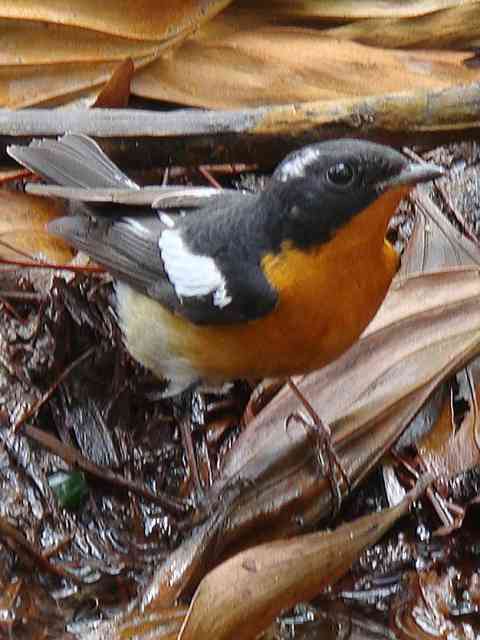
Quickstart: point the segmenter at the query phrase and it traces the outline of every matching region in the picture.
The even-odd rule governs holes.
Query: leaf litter
[[[223,399],[205,397],[194,410],[194,440],[208,507],[195,502],[191,473],[182,448],[178,424],[168,401],[151,399],[155,383],[123,350],[111,309],[109,277],[71,272],[65,280],[60,257],[59,265],[50,279],[29,280],[30,270],[3,267],[1,289],[18,295],[3,301],[1,383],[2,499],[2,568],[3,605],[9,616],[7,627],[19,637],[30,637],[37,625],[53,638],[65,622],[73,635],[84,632],[88,623],[131,609],[116,622],[99,628],[98,637],[135,637],[156,630],[160,637],[188,636],[215,603],[203,594],[219,588],[225,599],[214,617],[221,629],[238,633],[226,588],[231,585],[229,564],[208,573],[223,560],[241,565],[247,549],[254,560],[272,543],[288,555],[289,544],[304,544],[302,535],[331,513],[332,499],[329,483],[319,475],[311,439],[299,425],[284,429],[285,416],[295,411],[296,399],[285,389],[242,426],[241,415],[249,396],[248,388],[239,384]],[[359,497],[371,472],[436,387],[480,351],[475,312],[479,294],[477,249],[442,217],[435,201],[444,202],[442,189],[431,193],[417,191],[413,201],[419,220],[404,260],[404,269],[377,319],[354,349],[324,371],[298,381],[299,387],[333,427],[334,441],[353,486],[359,486]],[[476,401],[471,393],[460,429],[430,444],[427,436],[416,447],[421,460],[419,474],[429,471],[455,477],[478,464]],[[407,540],[397,531],[389,541],[376,546],[389,582],[387,601],[394,607],[399,597],[399,567],[408,568],[409,589],[416,590],[414,558],[444,576],[460,547],[452,543],[432,560],[432,551],[414,531]],[[382,603],[378,588],[365,589],[366,580],[382,581],[367,550],[351,574],[349,561],[341,564],[343,576],[332,595],[323,595],[314,611],[320,625],[323,610],[330,620],[341,620],[343,612],[331,610],[333,602]],[[89,493],[79,510],[68,511],[60,506],[48,482],[56,473],[78,468],[85,471]],[[430,506],[423,517],[425,532],[445,527]],[[280,609],[266,616],[252,614],[252,629],[268,626]],[[211,418],[220,422],[220,435],[207,441],[205,431]],[[349,500],[342,514],[342,520],[366,511]],[[178,597],[186,603],[200,586],[187,619],[177,604]],[[434,488],[445,500],[452,494],[452,484],[445,481]],[[457,493],[454,499],[475,509],[474,496]],[[401,609],[409,625],[420,624],[404,602]],[[397,469],[404,486],[413,481],[406,465]],[[379,608],[371,624],[388,625]],[[48,610],[57,602],[62,613],[49,620]],[[272,593],[272,600],[290,606],[294,601]],[[301,599],[304,574],[299,566],[297,592]],[[314,593],[319,592],[326,578],[320,571]],[[24,613],[24,592],[29,593],[29,616]],[[38,247],[32,240],[29,257],[35,260]],[[416,578],[433,586],[424,570]],[[394,559],[403,547],[406,565]],[[292,578],[288,564],[277,575]],[[8,525],[21,534],[7,535]],[[254,596],[251,611],[261,604]]]

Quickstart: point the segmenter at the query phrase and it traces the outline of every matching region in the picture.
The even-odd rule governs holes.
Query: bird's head
[[[266,198],[273,197],[280,203],[282,234],[296,246],[305,248],[328,241],[338,230],[359,215],[369,211],[380,217],[384,228],[393,214],[399,201],[415,184],[443,176],[443,169],[434,164],[413,162],[397,151],[387,146],[355,139],[342,139],[306,146],[288,155],[276,169],[266,193]]]

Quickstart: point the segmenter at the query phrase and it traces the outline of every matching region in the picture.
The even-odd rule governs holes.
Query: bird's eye
[[[329,181],[335,185],[340,186],[347,186],[352,183],[355,176],[354,168],[350,164],[343,162],[338,162],[337,164],[333,165],[328,169],[327,173],[327,177]]]

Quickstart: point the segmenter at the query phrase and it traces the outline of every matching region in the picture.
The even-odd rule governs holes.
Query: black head
[[[307,146],[288,155],[276,169],[264,197],[276,201],[280,216],[277,220],[282,228],[277,227],[279,235],[292,241],[296,246],[306,247],[328,241],[337,229],[344,225],[357,214],[363,211],[387,190],[430,180],[443,174],[443,170],[435,165],[414,163],[391,147],[353,139],[341,139]]]

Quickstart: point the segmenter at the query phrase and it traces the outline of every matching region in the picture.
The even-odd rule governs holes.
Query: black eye
[[[353,167],[349,164],[344,162],[338,162],[338,163],[330,167],[327,172],[327,177],[329,181],[338,186],[347,186],[353,181],[355,174]]]

